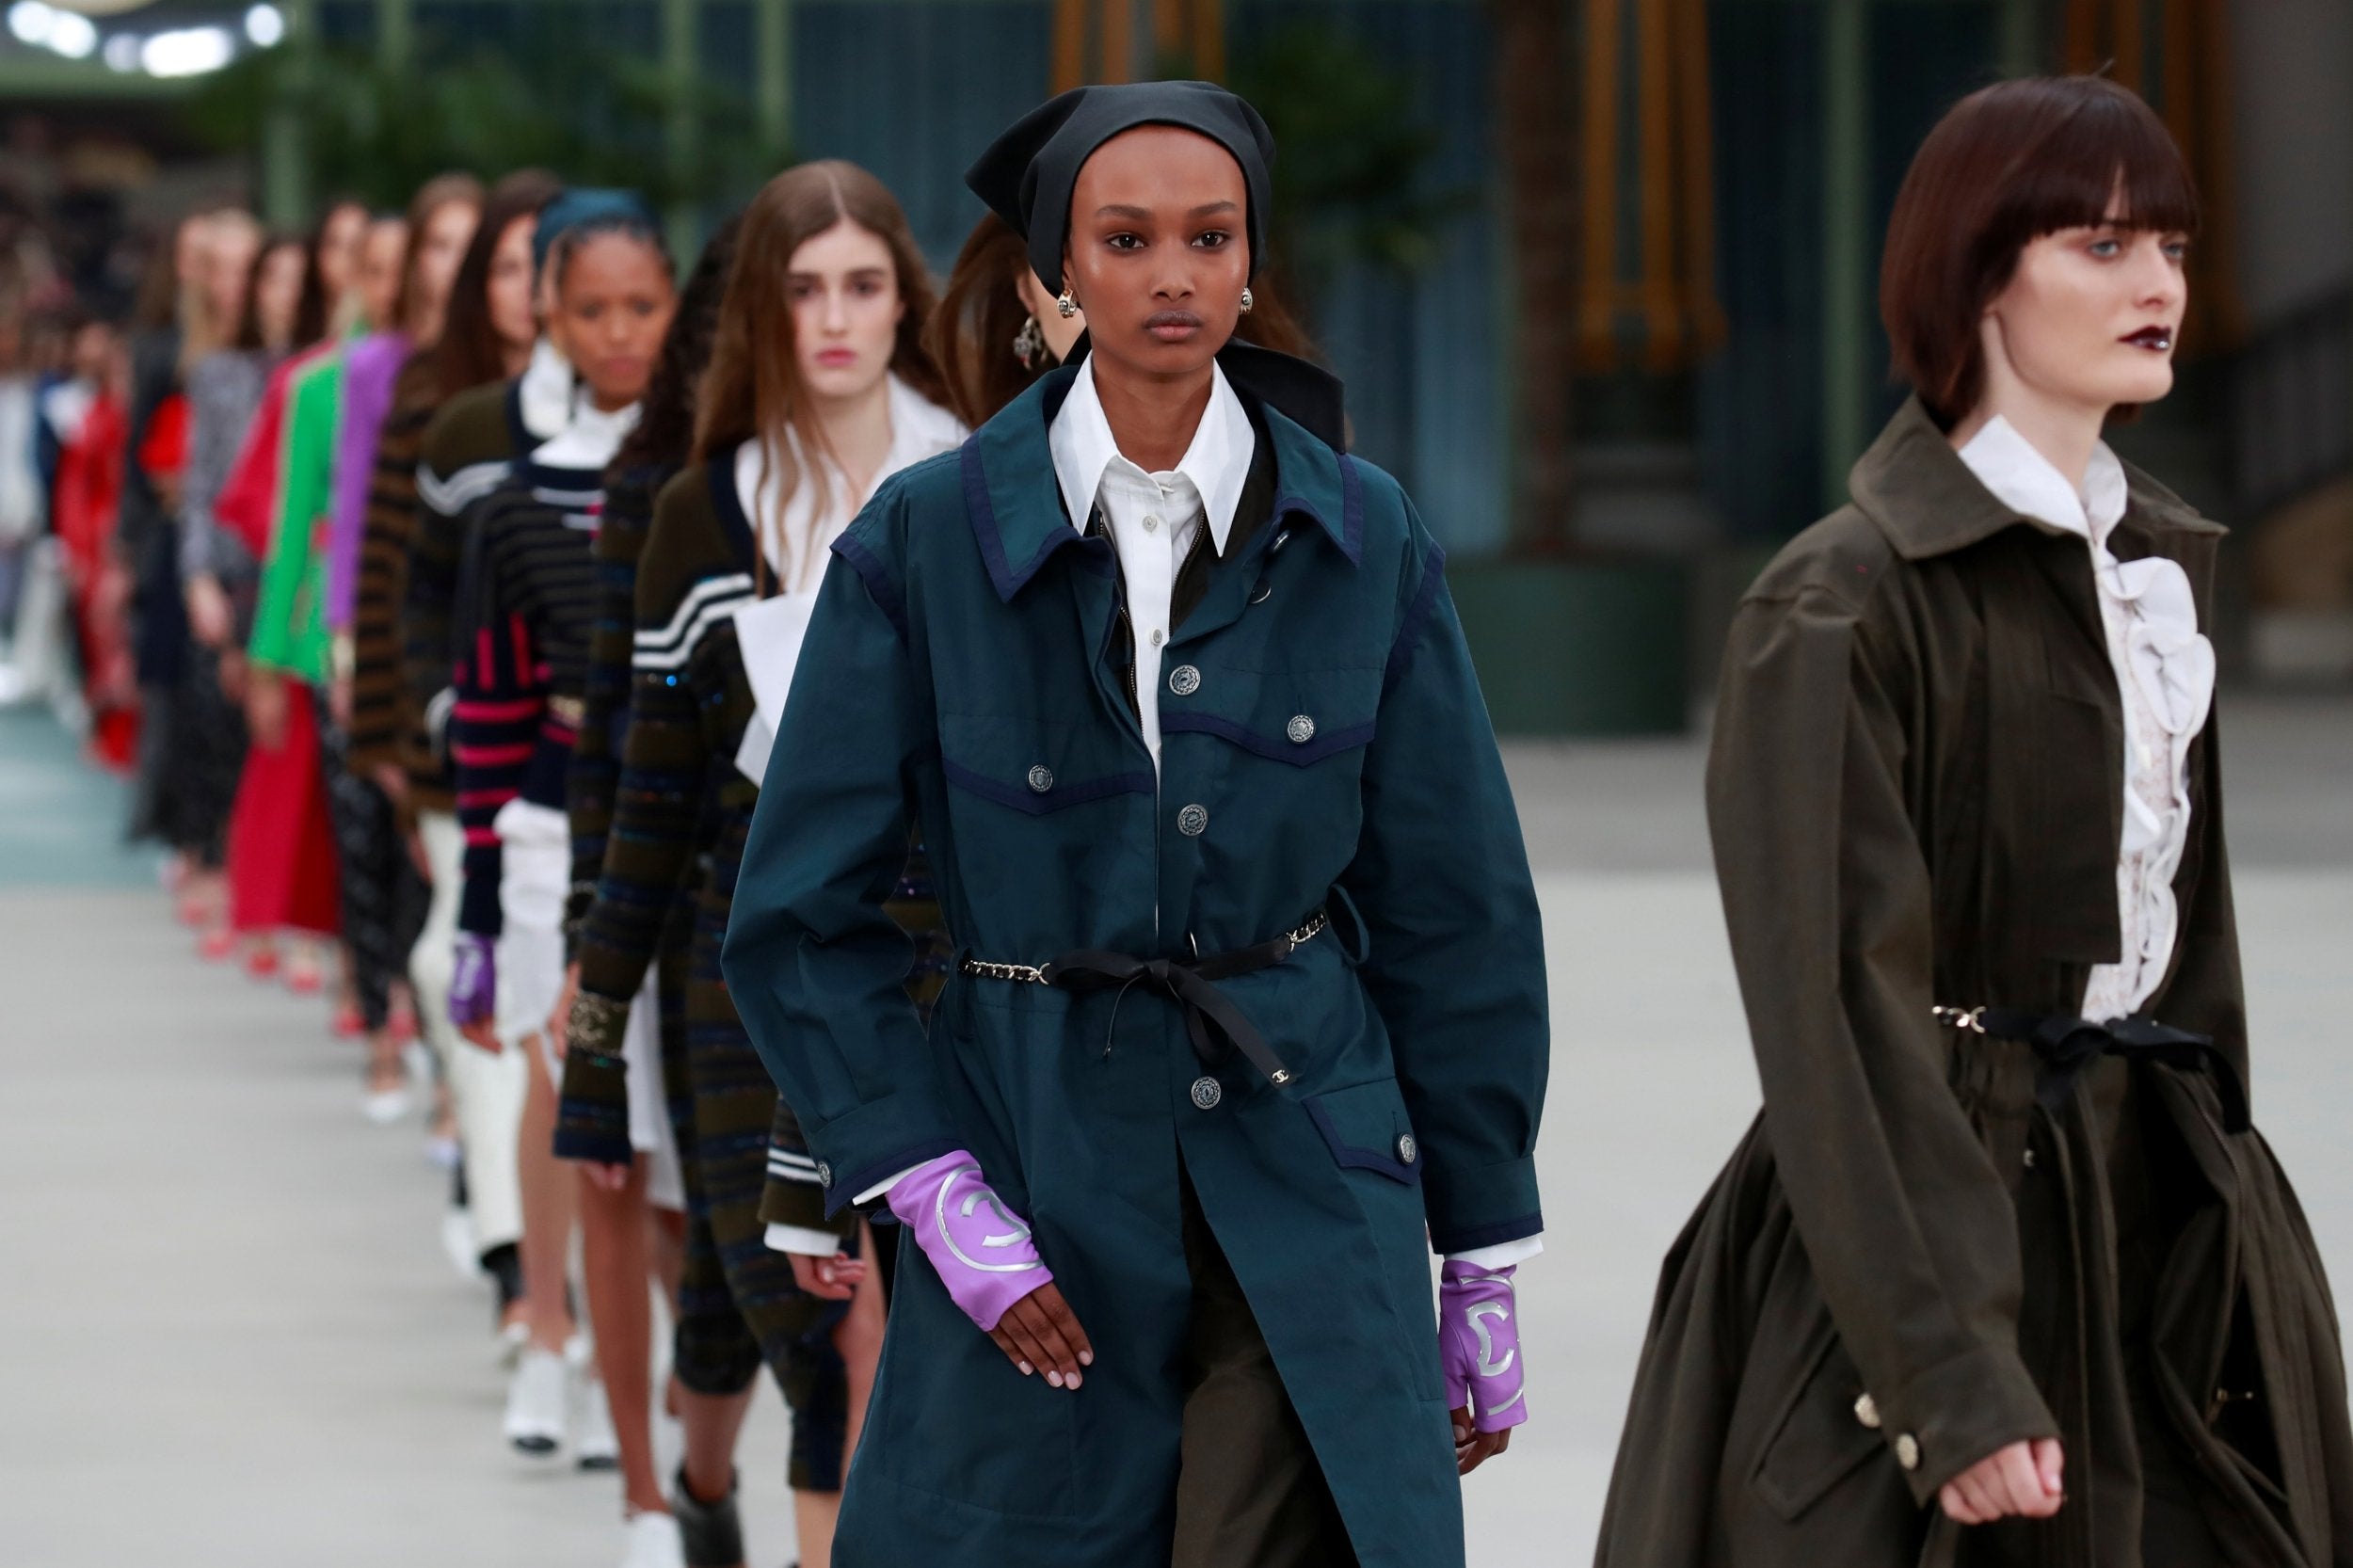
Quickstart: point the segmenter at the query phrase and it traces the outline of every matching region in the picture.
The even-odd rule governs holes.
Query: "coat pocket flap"
[[[1132,758],[1096,728],[1026,722],[1013,717],[941,715],[942,771],[949,785],[1026,814],[1041,815],[1124,794],[1150,794],[1157,789],[1154,775],[1140,753]]]
[[[1304,767],[1369,744],[1374,736],[1381,671],[1374,669],[1256,671],[1218,666],[1196,667],[1173,657],[1165,662],[1159,714],[1162,734],[1193,733],[1212,735],[1264,759]]]
[[[1785,1520],[1795,1521],[1885,1445],[1883,1435],[1857,1414],[1864,1393],[1861,1378],[1836,1339],[1833,1338],[1767,1447],[1753,1483],[1759,1496]]]
[[[1422,1160],[1397,1082],[1391,1078],[1306,1097],[1301,1102],[1340,1167],[1369,1170],[1405,1184],[1419,1183]]]

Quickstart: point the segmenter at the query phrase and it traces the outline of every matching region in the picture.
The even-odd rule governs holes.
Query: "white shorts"
[[[560,1085],[563,1074],[545,1028],[561,994],[566,968],[562,924],[571,871],[568,820],[564,812],[517,800],[503,807],[493,824],[504,846],[501,888],[503,929],[497,951],[496,1032],[509,1049],[536,1035],[552,1080]],[[655,1208],[684,1209],[682,1176],[663,1078],[660,1049],[660,1001],[651,969],[632,1004],[622,1048],[627,1072],[632,1147],[647,1161],[647,1197]]]

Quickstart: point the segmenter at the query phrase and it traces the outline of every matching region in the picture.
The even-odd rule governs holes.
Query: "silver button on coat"
[[[1921,1458],[1919,1444],[1913,1434],[1907,1432],[1898,1435],[1894,1446],[1898,1464],[1907,1472],[1918,1469]]]
[[[1185,806],[1177,814],[1177,827],[1184,836],[1196,837],[1204,833],[1209,822],[1209,813],[1205,808],[1197,804]]]
[[[1028,773],[1027,781],[1033,792],[1044,793],[1049,792],[1053,786],[1054,776],[1050,769],[1043,764],[1032,766]]]
[[[1222,1085],[1214,1077],[1204,1076],[1195,1080],[1191,1086],[1190,1096],[1196,1108],[1206,1112],[1216,1108],[1222,1099]]]
[[[1294,716],[1289,721],[1286,731],[1289,738],[1294,744],[1305,744],[1314,738],[1317,728],[1314,719],[1310,715],[1302,714]]]
[[[1398,1160],[1402,1163],[1410,1165],[1414,1163],[1417,1157],[1417,1144],[1411,1133],[1399,1136],[1396,1147]]]
[[[1200,689],[1202,679],[1199,670],[1191,664],[1179,664],[1169,675],[1169,688],[1177,696],[1190,696]]]

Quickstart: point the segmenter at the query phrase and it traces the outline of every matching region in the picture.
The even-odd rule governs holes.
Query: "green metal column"
[[[409,67],[414,54],[414,28],[412,0],[376,0],[377,55],[379,64],[389,73],[405,73]]]
[[[309,158],[304,122],[304,106],[317,70],[318,34],[314,0],[281,0],[280,8],[287,24],[274,100],[265,117],[263,149],[263,206],[268,221],[275,226],[296,229],[309,220],[311,201]]]
[[[671,250],[683,265],[695,255],[700,245],[700,220],[695,205],[683,193],[692,186],[699,152],[698,120],[695,97],[698,47],[699,0],[662,0],[663,55],[667,104],[666,145],[672,195],[665,219]]]
[[[1869,118],[1866,0],[1823,0],[1823,483],[1826,504],[1834,507],[1847,500],[1849,472],[1865,443],[1866,351],[1872,299],[1866,265],[1872,249],[1866,231]]]
[[[2047,70],[2041,0],[2002,0],[1999,15],[1999,63],[2003,77],[2011,79],[2037,74]]]
[[[790,0],[755,0],[755,24],[757,120],[762,154],[781,166],[792,144],[791,72],[792,69],[792,26]]]

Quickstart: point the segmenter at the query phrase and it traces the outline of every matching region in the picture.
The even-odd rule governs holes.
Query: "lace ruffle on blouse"
[[[2179,913],[2172,885],[2188,840],[2191,810],[2187,768],[2188,750],[2209,717],[2217,674],[2212,644],[2199,630],[2192,586],[2179,563],[2157,557],[2120,562],[2106,542],[2126,510],[2127,486],[2121,464],[2104,443],[2095,451],[2081,494],[2006,421],[1997,417],[1961,451],[1962,459],[1995,496],[2028,518],[2085,537],[2090,550],[2108,654],[2119,683],[2125,730],[2123,816],[2117,876],[2121,951],[2119,963],[2094,967],[2082,1003],[2083,1016],[2102,1020],[2128,1015],[2144,1005],[2165,978],[2177,938]]]

